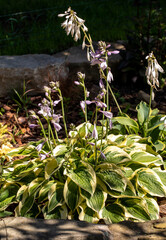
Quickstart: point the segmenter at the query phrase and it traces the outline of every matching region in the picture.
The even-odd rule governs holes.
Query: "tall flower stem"
[[[42,132],[47,143],[49,149],[51,150],[51,147],[49,143],[48,139],[46,135],[45,130],[41,121],[39,117],[38,120],[39,125],[40,124],[42,131]]]
[[[112,90],[112,89],[108,83],[108,85],[109,89],[113,98],[115,102],[117,107],[118,107],[119,113],[122,115],[123,114],[117,100]]]
[[[63,120],[65,131],[66,137],[69,145],[69,143],[68,134],[66,122],[65,117],[64,107],[62,94],[60,89],[58,87],[59,96],[60,94],[61,104],[62,112]]]

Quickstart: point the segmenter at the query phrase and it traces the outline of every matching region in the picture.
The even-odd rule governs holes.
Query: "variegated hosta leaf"
[[[57,206],[53,211],[49,212],[48,213],[47,206],[45,206],[43,210],[44,219],[67,219],[68,213],[67,207],[65,204],[61,206]]]
[[[63,183],[58,182],[52,185],[48,194],[48,201],[49,199],[48,208],[48,213],[49,213],[55,209],[57,207],[62,205],[64,201],[63,193],[64,185]]]
[[[54,157],[59,156],[67,152],[67,146],[64,144],[60,144],[56,146],[53,150],[53,155]]]
[[[125,208],[125,217],[128,219],[132,218],[133,219],[141,221],[146,221],[151,220],[150,215],[150,214],[146,205],[146,202],[141,199],[137,198],[125,198],[120,200],[121,205]]]
[[[82,161],[80,161],[75,169],[68,169],[65,173],[68,177],[80,187],[84,189],[84,190],[88,192],[92,195],[94,192],[96,188],[96,176],[95,172],[91,166],[87,163]]]
[[[142,169],[138,171],[137,172],[137,179],[138,185],[148,193],[153,196],[165,197],[166,195],[166,186],[164,186],[159,176],[152,169],[146,168],[147,169]]]
[[[34,194],[37,190],[38,189],[39,191],[39,188],[44,179],[45,178],[39,177],[41,178],[37,178],[35,179],[30,183],[28,188],[29,194],[30,195]]]
[[[157,174],[159,177],[163,184],[163,186],[164,184],[166,188],[166,170],[162,170],[158,168],[154,168],[153,170],[156,174],[157,172]]]
[[[106,224],[115,223],[125,220],[125,213],[124,209],[120,204],[116,203],[112,203],[107,205],[102,209],[101,210],[99,214],[100,219],[103,219]]]
[[[54,183],[54,180],[50,181],[46,183],[45,183],[44,187],[43,185],[39,192],[38,201],[41,202],[47,199],[48,197],[48,193],[51,187]]]
[[[132,159],[132,161],[143,164],[146,166],[147,166],[153,163],[153,164],[160,165],[162,164],[162,160],[161,156],[158,155],[156,156],[147,152],[141,151],[135,151],[133,150],[130,154],[130,155]]]
[[[86,203],[88,206],[90,208],[97,212],[98,212],[105,206],[105,202],[107,198],[107,193],[101,190],[101,188],[98,184],[96,188],[96,189],[93,195],[92,196],[85,191],[86,190],[81,189],[81,195],[86,199]]]
[[[99,165],[98,164],[96,175],[104,182],[108,185],[111,190],[115,190],[120,192],[124,192],[126,188],[127,184],[127,180],[120,169],[121,168],[116,167],[116,165],[108,163],[104,163]]]
[[[50,175],[54,172],[57,167],[58,169],[58,164],[55,158],[50,158],[52,159],[47,159],[47,162],[45,168],[45,178],[48,179],[49,179]]]
[[[74,182],[68,177],[66,181],[64,186],[64,190],[63,192],[65,201],[69,208],[73,211],[77,208],[79,202],[80,192],[79,194],[79,189],[78,185]]]
[[[136,121],[128,117],[124,117],[120,116],[122,117],[114,117],[113,119],[119,123],[123,125],[127,126],[135,132],[133,133],[138,133],[139,127]]]
[[[25,216],[28,211],[30,210],[34,203],[35,199],[35,194],[31,195],[29,195],[28,189],[26,189],[23,194],[22,197],[21,201],[20,201],[18,206],[19,216]]]
[[[144,200],[146,200],[146,205],[147,203],[148,212],[150,213],[150,217],[152,221],[153,220],[159,219],[159,207],[157,203],[154,198],[146,197],[144,197]]]
[[[76,127],[76,129],[78,133],[79,137],[84,138],[86,136],[87,136],[88,133],[93,131],[93,125],[90,123],[84,123],[80,124],[80,125]]]
[[[96,212],[94,211],[85,204],[81,204],[79,207],[80,207],[81,211],[79,215],[79,220],[84,221],[90,222],[91,223],[98,223],[99,219]]]
[[[122,164],[121,165],[126,163],[130,161],[131,161],[130,156],[122,149],[116,146],[109,146],[104,149],[104,153],[106,157],[105,162],[113,163],[118,165]]]
[[[9,205],[16,201],[15,198],[17,192],[19,187],[15,184],[7,183],[2,186],[1,185],[0,194],[0,211],[4,211]]]
[[[149,107],[145,102],[141,101],[137,106],[136,109],[138,113],[137,115],[138,121],[140,125],[144,124],[147,119],[149,115]]]

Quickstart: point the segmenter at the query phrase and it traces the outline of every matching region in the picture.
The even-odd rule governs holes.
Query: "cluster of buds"
[[[146,58],[148,61],[148,66],[146,70],[146,73],[145,74],[147,78],[147,83],[153,88],[157,89],[158,86],[159,88],[158,73],[159,72],[163,73],[164,72],[163,68],[159,65],[152,51]]]
[[[72,38],[74,35],[74,40],[76,41],[81,38],[81,34],[80,27],[85,33],[86,31],[87,33],[88,29],[84,24],[85,20],[82,19],[77,16],[77,13],[72,10],[70,6],[67,11],[66,10],[63,14],[59,14],[58,17],[64,17],[64,15],[66,19],[61,25],[65,30],[68,36],[71,32]]]

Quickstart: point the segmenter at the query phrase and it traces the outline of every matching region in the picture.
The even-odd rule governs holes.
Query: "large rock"
[[[43,92],[43,87],[48,85],[50,81],[60,81],[61,89],[65,97],[72,97],[76,92],[79,96],[78,89],[74,85],[74,81],[77,80],[77,72],[81,72],[86,74],[86,85],[91,92],[92,86],[94,89],[94,85],[98,85],[100,78],[98,68],[97,66],[91,66],[90,62],[87,59],[87,55],[86,50],[82,50],[81,46],[76,47],[72,47],[62,52],[53,55],[41,54],[32,54],[17,56],[0,56],[0,97],[10,96],[14,89],[21,91],[23,85],[24,79],[27,87],[26,90],[34,89],[30,93],[31,95],[35,95]],[[113,73],[116,79],[116,74],[118,65],[122,59],[120,54],[113,55],[113,53],[109,58],[109,64]],[[114,44],[114,49],[120,49],[124,46],[120,44]]]
[[[86,222],[75,221],[65,220],[54,220],[30,219],[22,217],[18,218],[10,218],[0,219],[0,240],[7,240],[5,239],[12,240],[53,240],[113,240],[109,231],[108,227],[104,225],[98,225],[90,224]]]
[[[44,54],[36,54],[32,55],[28,55],[14,56],[0,56],[0,97],[5,97],[12,94],[13,89],[20,90],[22,89],[24,79],[27,85],[27,90],[32,89],[34,90],[30,93],[34,95],[43,92],[43,87],[48,85],[49,81],[58,81],[65,82],[68,77],[68,67],[66,67],[64,60],[61,58],[56,58],[56,57]]]
[[[32,219],[21,217],[13,218],[15,217],[9,217],[0,219],[0,239],[3,240],[46,240],[44,239],[51,240],[166,240],[166,217],[151,221],[143,222],[137,222],[125,221],[117,223],[107,225],[99,224],[93,224],[82,221],[62,220],[58,220],[54,219],[50,220],[36,219]]]

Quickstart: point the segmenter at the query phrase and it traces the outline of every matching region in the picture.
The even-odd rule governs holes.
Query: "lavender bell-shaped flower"
[[[98,138],[98,133],[96,127],[96,123],[94,123],[94,128],[92,134],[92,139],[93,137],[96,141]]]

